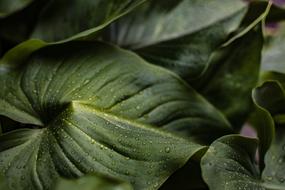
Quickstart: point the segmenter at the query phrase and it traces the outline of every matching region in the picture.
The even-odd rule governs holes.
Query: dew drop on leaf
[[[170,153],[171,150],[170,147],[166,147],[165,150],[166,153]]]

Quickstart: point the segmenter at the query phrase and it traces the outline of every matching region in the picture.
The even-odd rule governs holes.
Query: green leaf
[[[242,24],[242,28],[238,28],[247,12],[247,6],[244,2],[232,0],[232,1],[211,0],[207,1],[170,1],[150,1],[131,13],[129,17],[124,17],[113,23],[107,30],[103,39],[119,44],[121,46],[132,49],[144,58],[152,63],[165,67],[177,73],[204,96],[213,104],[222,111],[234,126],[239,129],[244,122],[252,108],[251,93],[251,89],[256,85],[260,63],[260,56],[263,43],[262,31],[259,25],[268,13],[270,6],[258,15],[257,13],[251,22]],[[236,36],[229,38],[229,35],[236,31]]]
[[[0,176],[0,190],[9,190],[8,185],[7,185],[5,180],[3,176]]]
[[[45,6],[50,0],[32,0],[28,5],[24,7],[20,10],[4,18],[0,19],[0,37],[3,42],[5,42],[4,46],[6,51],[12,47],[25,40],[29,38],[30,34],[33,30],[34,27],[41,12]],[[14,0],[12,1],[6,0],[4,1],[15,2]],[[20,0],[15,0],[18,1]]]
[[[22,9],[30,4],[33,0],[12,0],[14,1],[8,0],[1,0],[0,3],[0,18],[4,17],[13,13],[17,11]]]
[[[193,153],[199,150],[200,146],[191,143],[183,139],[129,120],[120,118],[110,114],[103,113],[90,106],[88,106],[78,103],[72,103],[57,118],[43,129],[21,129],[12,131],[1,136],[1,150],[0,157],[2,161],[0,167],[5,173],[11,188],[18,189],[50,189],[54,182],[59,176],[72,177],[78,177],[86,173],[96,172],[129,181],[133,185],[135,189],[155,189],[174,171],[185,163]]]
[[[285,152],[280,143],[280,140],[282,140],[284,145],[284,130],[282,134],[282,139],[277,136],[276,140],[273,144],[266,156],[266,167],[262,174],[261,178],[254,159],[255,152],[257,147],[257,141],[255,140],[235,135],[223,137],[213,143],[205,155],[202,160],[202,167],[203,177],[211,190],[238,190],[242,189],[249,190],[253,189],[268,190],[281,190],[285,189],[284,160],[283,161]]]
[[[247,190],[257,189],[264,190],[285,190],[284,179],[284,162],[276,163],[278,162],[270,162],[271,158],[268,157],[272,156],[270,152],[276,146],[272,146],[266,158],[266,167],[261,178],[255,162],[255,154],[257,146],[257,141],[255,140],[236,135],[229,135],[219,139],[212,144],[202,160],[202,169],[203,177],[211,190],[238,190],[242,189]],[[273,175],[268,176],[267,170],[278,172]],[[279,168],[276,170],[272,170],[274,165],[274,169]],[[282,153],[281,154],[284,154],[284,150]]]
[[[229,34],[237,29],[242,19],[246,12],[247,8],[246,4],[239,0],[184,0],[149,0],[127,16],[119,19],[108,27],[104,33],[103,39],[117,44],[123,47],[131,49],[135,51],[144,58],[154,64],[160,65],[177,73],[189,82],[200,75],[206,67],[211,53],[223,43],[227,39]]]
[[[197,79],[196,86],[199,92],[203,95],[214,105],[221,110],[233,125],[235,128],[239,129],[244,123],[252,109],[251,90],[257,83],[259,75],[259,70],[261,58],[261,53],[263,42],[262,30],[260,24],[258,24],[246,34],[225,47],[214,53],[210,61],[208,70],[202,75],[200,79]]]
[[[176,170],[182,166],[193,155],[203,147],[200,143],[207,144],[224,134],[228,134],[231,130],[223,115],[184,82],[179,77],[165,69],[149,64],[133,53],[99,42],[72,42],[43,48],[35,52],[22,64],[10,67],[4,64],[0,65],[0,86],[4,87],[0,93],[0,114],[25,124],[26,129],[15,130],[0,137],[1,150],[0,157],[2,170],[4,170],[10,186],[22,189],[29,187],[36,189],[41,187],[48,190],[58,176],[75,177],[95,171],[113,177],[117,177],[131,183],[135,189],[156,189]],[[188,138],[191,142],[180,137],[152,128],[156,127],[182,134]]]
[[[243,189],[281,190],[285,189],[285,175],[284,171],[285,167],[285,145],[284,111],[285,95],[283,89],[279,82],[268,81],[261,86],[256,88],[253,92],[253,98],[260,110],[267,114],[268,114],[268,110],[273,117],[275,125],[275,130],[271,121],[266,118],[260,118],[259,127],[263,132],[259,133],[260,145],[264,153],[266,150],[266,155],[260,159],[265,161],[265,168],[261,167],[261,170],[259,170],[255,161],[254,157],[257,147],[257,142],[254,140],[235,135],[226,136],[219,139],[212,144],[203,158],[201,163],[203,176],[204,179],[211,189],[222,189],[226,190]]]
[[[105,177],[98,175],[93,175],[95,174],[91,175],[88,175],[75,180],[65,179],[60,179],[56,186],[55,190],[79,190],[77,189],[86,190],[132,190],[132,187],[127,183],[110,178]]]
[[[255,189],[263,189],[261,185],[261,181],[259,179],[259,174],[255,162],[255,154],[257,146],[257,140],[253,139],[246,138],[238,135],[228,135],[230,136],[225,136],[217,140],[211,145],[201,161],[202,173],[203,177],[205,181],[208,185],[211,190],[238,190],[242,189],[246,190]]]
[[[258,88],[256,88],[253,92],[253,99],[255,103],[255,110],[252,114],[250,118],[250,123],[256,130],[259,141],[260,139],[259,145],[259,149],[258,153],[259,159],[259,165],[260,169],[264,169],[264,158],[266,153],[270,147],[271,144],[273,140],[273,138],[275,134],[275,129],[274,122],[269,112],[258,104],[257,101],[256,92]]]
[[[147,0],[120,0],[122,1],[114,0],[110,0],[107,2],[103,0],[96,1],[90,0],[85,1],[75,0],[72,1],[68,0],[58,0],[56,1],[51,1],[41,14],[35,27],[31,35],[31,38],[37,38],[48,42],[63,41],[85,37],[90,35],[94,35],[94,33],[103,28],[109,24],[113,21],[124,15],[142,3]]]

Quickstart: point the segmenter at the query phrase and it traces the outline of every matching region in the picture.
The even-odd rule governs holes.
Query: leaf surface
[[[260,145],[263,146],[263,152],[266,152],[261,159],[265,164],[265,168],[261,167],[259,171],[255,158],[255,155],[258,145],[256,140],[234,135],[226,136],[219,139],[212,144],[202,160],[202,170],[204,179],[211,189],[223,189],[228,190],[243,189],[248,190],[252,189],[269,190],[281,190],[285,189],[285,175],[284,171],[285,167],[285,146],[284,114],[285,97],[283,88],[279,82],[273,81],[269,81],[253,90],[253,97],[255,102],[263,112],[270,112],[271,115],[274,121],[275,129],[273,123],[267,121],[263,122],[265,118],[260,118],[260,128],[263,128],[263,133],[259,133]],[[283,79],[285,78],[283,74]]]
[[[108,40],[121,46],[135,51],[150,62],[167,68],[177,73],[189,82],[200,75],[206,66],[211,53],[225,41],[230,33],[237,29],[247,9],[246,4],[238,0],[207,0],[203,1],[195,0],[190,1],[186,0],[150,0],[131,13],[127,17],[123,17],[112,24],[104,33],[104,40]]]
[[[1,0],[0,5],[0,18],[4,17],[23,8],[29,5],[33,0],[12,0],[14,1],[6,0]]]
[[[57,184],[55,190],[79,190],[77,189],[86,190],[94,190],[98,189],[103,190],[132,190],[132,187],[127,183],[103,176],[93,174],[91,175],[87,175],[75,180],[65,179],[60,179]]]
[[[166,70],[147,63],[136,55],[127,51],[99,42],[72,42],[43,48],[35,52],[24,62],[12,67],[2,64],[0,71],[0,85],[4,87],[0,94],[0,114],[25,124],[17,130],[4,134],[0,137],[1,151],[0,155],[1,167],[9,181],[9,186],[21,189],[30,187],[34,189],[50,189],[55,180],[60,176],[69,177],[77,177],[90,172],[96,172],[128,181],[137,189],[156,189],[176,170],[186,163],[189,158],[211,141],[231,131],[228,123],[221,113],[210,104],[176,75]],[[187,139],[165,132],[165,130],[184,135]]]
[[[43,11],[40,16],[37,23],[34,28],[34,30],[31,35],[31,38],[35,38],[43,40],[48,42],[65,41],[75,39],[92,35],[99,30],[118,18],[124,15],[146,0],[120,0],[122,1],[114,0],[110,0],[107,2],[103,0],[96,1],[90,0],[86,1],[74,0],[58,0],[56,1],[52,0],[48,5]]]

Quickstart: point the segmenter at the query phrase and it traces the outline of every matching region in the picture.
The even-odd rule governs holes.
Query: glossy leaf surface
[[[30,187],[34,189],[43,188],[49,189],[53,183],[59,176],[76,177],[95,171],[109,176],[117,177],[132,183],[135,189],[156,189],[172,173],[181,166],[194,154],[203,147],[199,143],[207,144],[222,135],[231,132],[228,124],[223,115],[185,83],[176,75],[164,69],[149,64],[134,54],[103,43],[72,42],[43,48],[35,53],[23,64],[11,67],[7,64],[1,65],[0,82],[4,88],[0,93],[0,113],[26,125],[21,129],[6,133],[0,137],[1,145],[1,168],[9,180],[9,185],[18,189],[24,189]],[[191,142],[179,137],[152,127],[159,127],[186,136]]]

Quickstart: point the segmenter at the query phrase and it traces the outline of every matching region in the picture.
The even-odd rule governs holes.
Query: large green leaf
[[[254,29],[252,29],[247,33],[227,46],[214,53],[210,62],[208,70],[198,79],[195,85],[199,92],[203,95],[212,103],[224,113],[234,126],[238,129],[244,122],[247,118],[252,108],[251,91],[258,81],[262,47],[263,43],[263,39],[261,26],[257,25]]]
[[[257,145],[253,139],[247,139],[243,137],[234,135],[220,138],[212,144],[202,160],[202,165],[203,177],[211,189],[223,189],[227,190],[242,189],[281,190],[285,189],[285,148],[284,150],[285,140],[284,115],[285,97],[284,90],[280,83],[272,81],[268,81],[261,86],[255,89],[253,93],[253,97],[257,105],[265,111],[269,111],[273,118],[275,125],[275,129],[271,132],[273,127],[271,122],[262,122],[265,118],[258,118],[261,120],[260,125],[267,134],[261,132],[261,145],[270,145],[265,148],[266,156],[260,159],[265,161],[265,168],[263,170],[259,171],[255,161],[254,160],[254,156],[256,151]],[[271,80],[278,79],[272,77]],[[282,75],[284,80],[285,79],[284,75]],[[266,139],[265,135],[269,136]]]
[[[93,0],[82,1],[78,0],[52,0],[48,5],[43,11],[40,16],[34,30],[31,35],[31,38],[38,38],[49,42],[60,41],[69,39],[73,39],[87,36],[92,35],[97,31],[101,29],[110,23],[133,9],[137,6],[144,2],[146,0],[108,0],[107,2],[104,0],[95,1]]]
[[[79,190],[77,189],[84,190],[132,190],[132,187],[127,183],[110,178],[107,178],[103,176],[97,175],[88,175],[75,180],[65,179],[60,179],[57,184],[55,190]]]
[[[204,179],[209,186],[211,190],[238,190],[242,189],[246,190],[250,190],[254,189],[259,190],[285,190],[285,175],[284,171],[285,167],[284,160],[285,155],[284,146],[285,141],[284,136],[284,129],[281,129],[277,134],[273,143],[266,155],[265,160],[266,166],[261,176],[254,159],[258,141],[235,135],[222,137],[212,144],[202,160],[202,170]]]
[[[121,18],[115,22],[104,32],[103,39],[110,41],[126,48],[132,49],[154,64],[160,65],[174,71],[188,81],[199,76],[205,68],[211,53],[225,41],[230,33],[237,29],[242,19],[246,12],[247,8],[246,4],[239,0],[150,0],[127,16]]]
[[[30,3],[29,3],[24,7],[20,10],[4,18],[0,19],[0,39],[3,40],[3,49],[6,51],[17,44],[18,43],[23,41],[29,38],[30,34],[32,31],[36,22],[38,17],[45,6],[50,0],[33,0],[35,1],[30,0]],[[11,0],[13,1],[8,0],[4,0],[13,4],[15,2],[20,1],[22,0]]]
[[[1,151],[0,156],[2,168],[9,181],[10,186],[21,189],[30,187],[34,189],[43,187],[48,190],[58,176],[75,177],[94,171],[129,181],[137,189],[156,189],[172,173],[184,164],[194,154],[203,147],[197,143],[206,144],[231,131],[223,115],[178,77],[174,74],[164,69],[149,64],[134,54],[103,43],[72,42],[43,48],[35,53],[23,64],[11,67],[7,64],[2,64],[0,68],[0,86],[4,87],[0,93],[0,114],[11,118],[26,125],[21,129],[6,133],[0,137]],[[160,130],[149,126],[158,127],[184,135],[192,142]]]
[[[238,29],[245,14],[247,9],[246,4],[238,0],[225,1],[217,0],[200,1],[196,0],[192,1],[177,1],[169,0],[167,1],[150,1],[131,13],[129,17],[124,17],[113,23],[107,30],[103,39],[112,41],[124,47],[132,49],[144,58],[152,63],[160,65],[169,69],[177,73],[202,94],[213,104],[221,110],[238,130],[244,122],[252,108],[251,95],[251,90],[256,84],[258,77],[260,62],[260,56],[263,43],[262,30],[261,32],[260,23],[265,17],[269,10],[269,6],[261,12],[252,16],[253,21],[242,24],[242,31],[241,28],[234,37],[229,39],[230,34]]]

